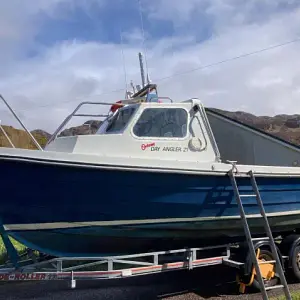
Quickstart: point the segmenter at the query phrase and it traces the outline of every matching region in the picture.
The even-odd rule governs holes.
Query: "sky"
[[[180,101],[195,97],[200,99],[205,106],[235,111],[242,110],[258,115],[300,114],[300,0],[102,0],[0,0],[0,93],[15,110],[24,123],[32,130],[37,128],[53,132],[66,116],[82,101],[93,101],[114,102],[124,98],[126,83],[140,84],[138,52],[142,51],[146,58],[146,66],[152,81],[158,84],[159,94]],[[0,116],[2,124],[16,125],[8,110],[1,103]],[[260,52],[264,49],[281,44],[285,45]],[[74,124],[80,124],[84,121],[77,118]],[[257,52],[251,56],[243,54]]]

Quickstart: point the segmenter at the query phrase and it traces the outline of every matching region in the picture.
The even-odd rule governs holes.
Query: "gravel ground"
[[[112,299],[117,300],[133,300],[138,299],[149,300],[154,299],[177,300],[193,300],[208,299],[213,300],[220,299],[233,300],[237,299],[250,300],[261,299],[260,293],[249,293],[245,295],[238,295],[235,280],[235,274],[232,269],[222,266],[213,266],[205,268],[188,271],[179,271],[153,275],[129,278],[118,280],[93,281],[77,282],[77,287],[74,291],[69,288],[67,282],[63,281],[31,282],[18,282],[2,283],[0,286],[0,299],[11,300],[23,299],[40,300],[63,300],[67,299],[74,300],[80,299],[89,300],[95,299],[108,300]],[[291,290],[300,289],[300,284],[290,284]],[[268,295],[276,295],[273,293]]]

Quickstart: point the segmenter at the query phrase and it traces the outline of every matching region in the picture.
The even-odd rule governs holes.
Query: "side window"
[[[181,108],[146,108],[142,113],[140,117],[134,126],[133,131],[134,134],[139,137],[172,137],[181,138],[186,136],[187,132],[187,124],[188,116],[187,111]]]
[[[118,132],[124,129],[133,115],[135,111],[135,107],[130,107],[126,108],[120,109],[119,110],[113,118],[111,119],[109,124],[106,129],[106,133],[113,133]]]

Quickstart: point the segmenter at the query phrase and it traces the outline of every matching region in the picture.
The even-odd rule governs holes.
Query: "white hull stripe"
[[[109,164],[99,164],[91,162],[77,161],[57,160],[49,158],[29,157],[13,155],[6,155],[0,154],[0,160],[19,161],[23,161],[33,163],[60,166],[91,168],[110,170],[127,171],[136,171],[160,173],[203,175],[223,176],[228,174],[228,172],[231,168],[231,165],[225,163],[221,164],[226,169],[216,169],[220,166],[216,167],[213,162],[208,169],[196,169],[183,167],[179,169],[169,166],[162,167],[156,166],[143,166],[135,165],[135,166],[116,164],[115,165]],[[251,165],[237,165],[240,174],[239,177],[249,177],[248,174],[249,170],[253,170],[256,176],[263,177],[286,177],[290,178],[293,177],[300,178],[300,167],[282,167],[272,166],[267,169],[263,166]]]
[[[148,224],[165,223],[169,223],[192,222],[202,222],[217,221],[236,220],[240,219],[240,216],[224,216],[222,217],[208,217],[186,218],[173,218],[155,219],[133,220],[100,221],[80,222],[63,222],[45,223],[23,224],[5,224],[4,226],[5,230],[13,231],[14,230],[32,230],[55,229],[73,228],[86,227],[103,226],[138,225]],[[270,217],[279,217],[296,215],[300,215],[300,210],[294,210],[296,211],[291,211],[276,213],[268,213],[267,216]],[[261,214],[253,214],[251,215],[247,215],[247,218],[261,218]]]

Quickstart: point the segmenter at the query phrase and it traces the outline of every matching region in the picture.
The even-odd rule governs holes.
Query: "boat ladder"
[[[284,292],[286,299],[292,299],[287,283],[286,279],[277,250],[275,243],[268,220],[265,211],[264,207],[254,174],[252,170],[247,174],[250,179],[252,187],[254,194],[240,194],[236,178],[237,178],[237,174],[233,172],[236,170],[236,166],[233,163],[233,168],[229,171],[229,175],[232,185],[235,197],[239,207],[241,219],[242,221],[250,254],[251,259],[255,269],[260,289],[264,300],[269,300],[268,296],[267,291],[270,290],[282,288]],[[245,213],[242,198],[244,197],[255,197],[258,206],[260,210],[260,214],[264,225],[265,232],[268,237],[256,238],[252,238],[248,223],[247,217]],[[278,285],[267,287],[265,286],[261,271],[259,265],[268,263],[272,263],[276,265],[276,271],[280,279],[280,284]],[[255,251],[254,242],[261,240],[268,240],[273,255],[274,261],[259,262]]]

